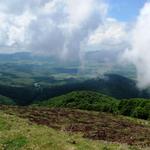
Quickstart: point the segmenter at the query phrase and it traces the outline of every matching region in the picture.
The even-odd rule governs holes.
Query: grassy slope
[[[36,107],[37,108],[29,107],[20,107],[0,106],[0,109],[4,111],[0,115],[0,130],[3,132],[0,132],[0,142],[2,147],[2,144],[12,143],[13,140],[17,140],[21,138],[21,143],[28,141],[25,148],[36,145],[41,148],[43,146],[46,150],[50,147],[55,150],[62,150],[65,146],[65,150],[76,149],[86,150],[90,149],[109,150],[126,150],[130,149],[137,150],[137,148],[129,147],[125,143],[134,146],[143,147],[143,149],[149,150],[150,146],[150,122],[148,121],[113,115],[105,113],[101,113],[90,111],[86,111],[67,109],[42,108]],[[27,119],[30,121],[29,125],[27,120],[18,119],[16,116]],[[110,142],[124,143],[124,144],[113,144]],[[101,140],[108,141],[103,143]],[[62,147],[58,144],[61,143]],[[87,140],[91,138],[93,140]],[[7,116],[4,112],[8,114]],[[14,136],[14,132],[16,133]],[[4,137],[7,136],[7,138]]]
[[[29,123],[26,119],[21,119],[13,115],[9,115],[4,113],[5,112],[0,111],[0,149],[3,150],[55,150],[136,150],[136,148],[130,147],[126,145],[117,144],[100,141],[94,141],[82,138],[81,135],[77,134],[67,134],[66,132],[58,131],[55,130],[51,128],[49,128],[45,126],[40,126],[33,124]]]

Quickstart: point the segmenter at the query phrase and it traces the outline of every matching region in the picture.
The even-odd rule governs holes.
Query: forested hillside
[[[55,107],[72,108],[77,109],[90,110],[104,112],[108,112],[110,113],[123,115],[140,118],[143,119],[150,119],[150,99],[135,98],[133,99],[123,99],[121,100],[95,92],[85,91],[79,91],[75,92],[72,92],[68,94],[53,98],[47,101],[40,102],[35,105],[49,107]]]
[[[0,85],[0,94],[10,98],[14,100],[16,104],[21,105],[27,105],[32,104],[33,101],[40,101],[55,97],[64,94],[74,91],[86,90],[99,92],[119,99],[131,98],[135,98],[139,97],[144,98],[149,98],[150,96],[148,91],[146,90],[140,90],[136,87],[136,83],[132,80],[121,76],[120,75],[108,74],[110,75],[106,75],[102,78],[94,78],[86,80],[75,82],[77,83],[67,83],[58,85],[48,86],[42,86],[39,84],[34,85],[30,86],[16,86]]]

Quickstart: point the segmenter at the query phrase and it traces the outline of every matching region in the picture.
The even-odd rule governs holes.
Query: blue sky
[[[145,2],[149,1],[147,0],[105,0],[110,4],[109,7],[109,16],[110,16],[117,19],[117,20],[122,21],[128,22],[129,21],[135,21],[136,18],[139,14],[140,9],[144,6]]]

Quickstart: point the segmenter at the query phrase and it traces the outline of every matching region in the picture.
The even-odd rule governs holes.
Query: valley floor
[[[150,122],[146,121],[135,119],[103,113],[85,111],[69,109],[44,108],[34,107],[18,107],[4,106],[0,106],[0,150],[139,150],[141,149],[146,150],[150,150]]]

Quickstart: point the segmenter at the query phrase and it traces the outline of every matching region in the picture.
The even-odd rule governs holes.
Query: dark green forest
[[[0,94],[4,96],[8,97],[14,100],[14,102],[18,105],[29,105],[33,103],[35,101],[41,101],[68,93],[74,91],[86,90],[91,91],[99,92],[115,98],[122,99],[135,98],[139,97],[140,98],[149,98],[150,96],[148,91],[146,90],[141,91],[136,87],[136,83],[132,80],[121,76],[119,75],[110,74],[108,75],[107,75],[103,78],[95,78],[87,80],[74,83],[67,83],[62,85],[44,86],[16,86],[0,85]]]
[[[150,107],[149,101],[150,95],[149,89],[139,90],[136,85],[135,74],[136,74],[134,66],[128,66],[125,68],[119,67],[119,64],[113,64],[112,70],[106,71],[106,70],[109,65],[104,60],[100,61],[93,59],[96,57],[91,57],[91,53],[88,54],[88,58],[85,64],[84,70],[80,70],[80,65],[78,61],[62,62],[57,58],[52,57],[36,56],[29,53],[18,53],[14,54],[1,54],[0,57],[0,104],[7,105],[13,105],[26,106],[34,104],[57,107],[65,107],[99,111],[112,113],[135,117],[145,119],[150,119],[149,113]],[[108,72],[104,74],[99,74],[99,72],[104,72]],[[96,52],[96,56],[100,56]]]
[[[146,119],[146,120],[150,119],[150,99],[137,98],[131,99],[123,99],[121,100],[105,95],[95,92],[87,91],[75,91],[77,92],[72,92],[65,95],[64,95],[50,99],[47,101],[40,102],[36,104],[33,105],[37,106],[54,107],[72,108],[77,109],[89,110],[96,111],[105,112],[122,115],[134,117],[142,119]]]

